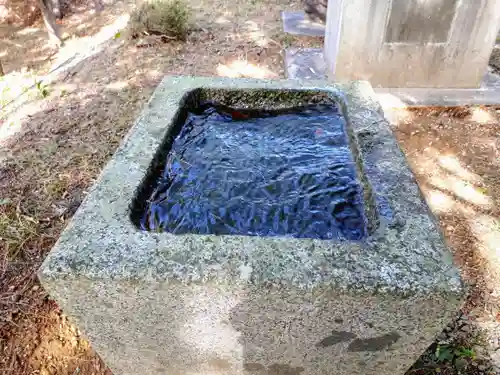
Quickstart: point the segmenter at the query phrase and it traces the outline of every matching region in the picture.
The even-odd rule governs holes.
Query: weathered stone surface
[[[288,79],[319,80],[326,78],[326,66],[322,50],[317,48],[287,48],[285,51],[285,59],[284,57],[286,75]]]
[[[374,97],[371,87],[367,83],[328,84],[323,81],[275,81],[235,79],[170,77],[164,80],[43,264],[39,276],[44,286],[86,335],[115,374],[268,374],[272,375],[375,374],[403,373],[457,312],[465,294],[460,278],[436,225]],[[160,145],[170,134],[179,105],[185,94],[195,88],[242,90],[240,100],[251,106],[267,104],[254,89],[325,90],[340,103],[347,118],[352,150],[365,190],[366,206],[375,224],[370,236],[362,241],[334,241],[270,237],[194,235],[177,235],[139,231],[130,218],[130,207]]]
[[[373,88],[380,102],[389,107],[393,106],[410,105],[414,106],[443,105],[455,106],[460,105],[495,105],[500,103],[500,76],[488,70],[482,79],[480,88],[474,89],[450,89],[428,88]],[[285,50],[285,70],[287,78],[294,79],[326,79],[326,64],[324,59],[323,50],[318,48],[289,48]]]
[[[283,26],[284,32],[295,35],[314,36],[323,37],[325,33],[325,26],[323,22],[318,22],[318,20],[308,18],[304,12],[298,11],[283,11],[282,14]]]
[[[487,69],[488,63],[500,25],[500,0],[481,0],[469,2],[450,0],[393,1],[352,0],[347,1],[329,0],[328,6],[324,48],[328,75],[332,79],[343,81],[359,79],[367,80],[375,87],[422,88],[478,88]]]

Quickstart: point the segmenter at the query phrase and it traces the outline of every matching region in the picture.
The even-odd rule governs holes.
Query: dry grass
[[[34,219],[32,217],[22,213],[19,204],[16,208],[12,203],[4,203],[0,207],[0,241],[2,241],[5,247],[3,255],[10,261],[17,258],[23,248],[39,234],[39,223]]]
[[[265,3],[265,9],[245,1],[229,2],[211,0],[192,3],[194,28],[185,42],[173,41],[149,45],[139,49],[135,42],[122,37],[112,38],[101,52],[72,68],[60,82],[50,86],[50,95],[42,101],[37,99],[23,106],[23,116],[17,112],[0,124],[0,237],[0,374],[17,375],[72,375],[76,373],[102,375],[110,373],[84,340],[39,286],[35,274],[37,269],[80,203],[162,77],[167,74],[202,75],[229,75],[237,77],[283,77],[280,11],[291,5],[281,0]],[[67,19],[62,28],[76,33],[74,50],[79,50],[78,42],[104,25],[128,10],[126,4],[117,4],[97,16],[86,13]],[[5,41],[2,49],[9,53],[8,71],[25,63],[43,67],[29,58],[42,59],[43,55],[15,53],[12,45]],[[16,33],[16,37],[34,37],[32,48],[38,43],[43,47],[42,36],[36,33]],[[7,138],[2,138],[6,128],[13,130]],[[310,40],[318,45],[321,40]],[[86,30],[85,36],[77,33]]]
[[[150,0],[140,5],[138,9],[134,11],[129,22],[130,32],[133,37],[138,37],[147,34],[160,35],[164,35],[171,38],[181,40],[186,40],[190,27],[189,23],[190,13],[186,4],[183,0]]]
[[[41,18],[41,13],[37,5],[36,0],[3,0],[0,6],[0,23],[5,24],[14,24],[28,26],[32,25],[40,16]]]

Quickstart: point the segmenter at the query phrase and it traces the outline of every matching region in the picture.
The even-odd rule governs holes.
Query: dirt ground
[[[291,6],[285,1],[268,2],[264,13],[251,2],[203,1],[193,11],[193,30],[186,43],[176,42],[165,44],[154,39],[130,41],[125,35],[114,35],[103,50],[61,75],[60,81],[48,87],[50,94],[46,99],[30,101],[20,110],[3,117],[0,135],[0,374],[40,374],[45,375],[110,374],[88,344],[71,325],[39,286],[35,273],[43,259],[78,206],[107,160],[113,152],[156,86],[164,75],[220,75],[237,77],[276,78],[283,77],[282,49],[294,40],[281,32],[280,11]],[[60,58],[46,45],[40,23],[28,30],[12,28],[3,32],[0,53],[7,74],[24,65],[40,74],[47,73]],[[112,7],[108,5],[102,14],[94,15],[92,10],[82,11],[65,20],[62,27],[71,48],[79,49],[79,43],[119,18],[127,16],[128,6],[117,2]],[[296,42],[320,46],[321,39]],[[39,52],[33,49],[38,45],[45,51]]]
[[[35,272],[140,111],[163,75],[216,75],[237,77],[280,78],[284,77],[282,51],[288,45],[313,47],[322,45],[321,38],[293,38],[282,33],[280,10],[300,7],[283,0],[266,1],[265,5],[257,0],[230,2],[223,0],[198,1],[193,8],[193,30],[186,42],[162,43],[155,39],[129,40],[124,33],[111,35],[104,48],[62,74],[59,80],[48,87],[48,97],[31,100],[14,113],[2,111],[0,123],[0,374],[25,375],[96,375],[111,374],[92,350],[89,345],[39,286]],[[497,329],[493,322],[500,321],[498,306],[500,292],[499,251],[500,150],[499,109],[477,107],[451,111],[447,109],[400,109],[391,111],[393,129],[441,226],[461,268],[464,278],[473,284],[472,294],[465,309],[466,319],[474,322],[474,331]],[[28,28],[0,26],[0,55],[7,74],[25,67],[39,74],[45,74],[66,57],[46,44],[42,25],[36,24]],[[127,16],[130,8],[122,3],[106,4],[106,10],[98,15],[83,6],[63,20],[62,27],[68,41],[65,53],[69,55],[114,22]],[[446,374],[492,374],[490,366],[474,355],[464,361],[459,372],[454,364],[427,359],[420,367],[411,370],[414,374],[440,372]],[[465,331],[464,346],[477,345],[466,338],[477,334]],[[481,348],[474,346],[479,358]]]
[[[393,131],[405,153],[425,198],[438,220],[447,242],[453,252],[456,264],[460,267],[462,277],[470,287],[470,296],[462,311],[462,328],[452,327],[453,332],[449,336],[454,336],[461,344],[476,348],[476,354],[494,362],[477,366],[490,373],[498,373],[500,342],[500,156],[500,107],[477,107],[451,108],[409,108],[397,110],[387,116],[392,118]],[[478,368],[469,364],[468,371],[462,373],[475,373]],[[493,364],[494,368],[483,368]]]

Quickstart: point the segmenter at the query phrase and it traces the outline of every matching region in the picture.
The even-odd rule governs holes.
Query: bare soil
[[[486,235],[474,226],[479,218],[486,223],[490,221],[493,226],[500,218],[500,127],[499,123],[500,107],[476,107],[438,108],[411,108],[406,111],[408,117],[394,124],[394,132],[407,158],[428,203],[439,220],[446,238],[454,253],[456,262],[461,268],[463,277],[474,286],[474,290],[481,295],[488,294],[496,290],[500,291],[500,264],[495,264],[498,259],[492,254],[488,254],[486,249],[482,252],[477,251],[478,246],[488,247]],[[485,299],[479,299],[476,305],[486,303]],[[471,304],[466,307],[468,312],[475,307]],[[490,229],[500,230],[494,226]]]
[[[421,363],[422,368],[414,370],[419,373],[431,363],[431,368],[439,367],[455,374],[495,373],[499,372],[500,328],[500,137],[500,107],[478,107],[436,108],[409,108],[391,111],[393,130],[405,154],[428,204],[437,218],[446,240],[453,252],[456,263],[460,268],[463,279],[470,287],[470,295],[462,311],[462,318],[457,322],[451,323],[451,329],[445,330],[442,341],[452,338],[453,345],[474,348],[475,355],[486,362],[479,364],[477,360],[466,361],[465,367],[460,369],[453,363],[432,363],[432,359]]]
[[[211,0],[198,2],[194,7],[193,29],[187,41],[165,43],[155,38],[129,40],[124,33],[111,37],[103,49],[61,75],[59,81],[48,88],[50,96],[31,101],[0,123],[0,374],[39,375],[111,375],[86,341],[48,297],[37,282],[35,272],[142,108],[163,75],[222,75],[236,77],[283,78],[282,50],[289,45],[314,47],[322,45],[321,38],[293,38],[282,33],[280,10],[300,8],[283,0],[267,1],[239,1]],[[498,320],[499,275],[496,268],[495,242],[499,231],[498,227],[500,190],[499,175],[500,146],[497,108],[465,108],[451,111],[447,109],[422,108],[392,111],[398,119],[393,122],[394,131],[442,228],[466,279],[475,286],[464,312],[475,321],[490,323]],[[61,58],[45,42],[45,33],[40,24],[28,28],[0,26],[0,55],[8,73],[25,67],[43,75]],[[76,49],[129,11],[127,5],[116,3],[97,16],[91,9],[82,9],[63,20],[62,26],[71,47]],[[467,358],[460,372],[453,361],[436,362],[432,347],[419,368],[412,369],[413,374],[436,373],[437,369],[446,374],[489,374],[491,370],[479,360]],[[459,344],[476,348],[476,331],[466,333]]]
[[[46,99],[30,101],[0,124],[0,373],[16,375],[39,374],[43,375],[110,374],[99,358],[38,284],[35,272],[105,164],[164,75],[197,75],[268,78],[283,78],[282,49],[290,43],[318,46],[322,44],[321,38],[297,41],[281,32],[280,10],[295,6],[280,0],[266,3],[264,13],[261,4],[243,1],[237,3],[211,0],[198,3],[194,13],[192,31],[186,42],[164,42],[154,37],[131,41],[124,32],[113,35],[102,50],[61,75],[60,80],[48,88],[50,94]],[[0,29],[2,59],[7,74],[24,67],[40,74],[47,73],[59,58],[45,41],[45,32],[39,23],[30,28],[14,27]],[[71,48],[78,50],[80,41],[85,42],[130,10],[125,4],[117,3],[96,16],[92,9],[71,15],[61,25]]]

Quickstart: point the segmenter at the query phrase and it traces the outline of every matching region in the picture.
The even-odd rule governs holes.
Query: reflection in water
[[[141,222],[142,229],[161,230],[174,233],[229,234],[359,240],[366,235],[366,220],[364,216],[360,187],[355,176],[355,170],[345,129],[345,121],[335,105],[317,105],[277,111],[235,110],[224,106],[205,103],[194,112],[190,113],[180,133],[174,141],[166,161],[166,166],[149,201]]]

